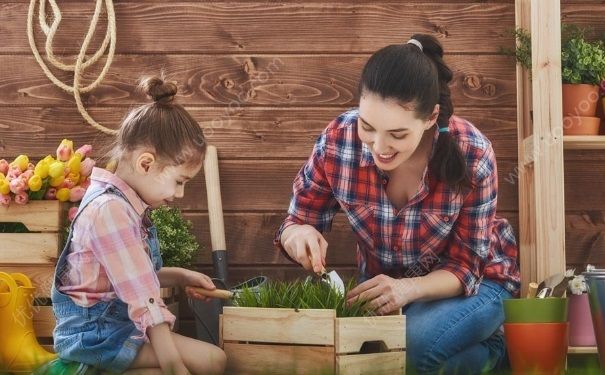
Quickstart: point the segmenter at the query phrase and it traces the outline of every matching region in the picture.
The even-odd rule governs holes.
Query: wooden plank
[[[0,264],[50,264],[54,265],[59,255],[59,238],[57,233],[0,233]]]
[[[61,224],[61,216],[63,208],[59,201],[32,201],[25,205],[12,204],[8,206],[0,206],[0,222],[14,222],[23,223],[30,231],[41,232],[57,232],[62,229]]]
[[[402,350],[406,348],[406,319],[404,315],[390,315],[392,316],[368,317],[337,318],[335,325],[335,349],[337,354],[350,353],[356,353],[360,351],[364,342],[373,341],[382,341],[386,346],[389,351],[398,350]]]
[[[137,93],[136,82],[141,75],[158,74],[163,70],[169,78],[179,83],[179,102],[184,105],[225,105],[232,109],[253,105],[324,106],[350,107],[355,105],[359,75],[369,55],[117,55],[102,85],[84,98],[85,106],[108,105],[128,107],[136,103],[148,102],[142,93]],[[454,105],[469,107],[482,106],[515,107],[515,62],[510,57],[501,55],[448,55],[445,59],[454,72],[451,88]],[[58,105],[73,106],[73,98],[52,83],[44,74],[32,56],[0,55],[0,105],[54,106]],[[86,82],[97,77],[99,72],[92,70],[84,74]],[[57,74],[65,82],[72,80],[68,74]],[[118,127],[117,123],[110,123],[107,127]]]
[[[535,149],[534,168],[535,209],[536,231],[535,239],[536,247],[536,280],[542,280],[548,276],[565,270],[565,210],[563,148],[560,131],[562,122],[561,75],[560,7],[558,1],[545,2],[541,0],[531,0],[531,10],[532,58],[532,94],[534,127],[533,134],[536,140],[535,145],[539,148]]]
[[[227,363],[226,374],[256,374],[260,375],[271,374],[277,375],[288,374],[306,374],[310,375],[321,374],[334,374],[334,347],[310,346],[272,345],[240,344],[236,343],[224,343],[224,350],[227,356]]]
[[[54,265],[24,265],[0,264],[0,272],[13,273],[18,272],[23,273],[31,279],[33,285],[36,289],[35,294],[35,298],[50,298],[50,293],[53,281],[54,273]]]
[[[388,352],[386,353],[378,353],[351,355],[338,355],[336,361],[336,374],[345,375],[380,375],[405,374],[406,360],[406,352]]]
[[[224,307],[223,312],[223,341],[246,341],[258,343],[272,343],[318,345],[334,345],[334,328],[335,310],[306,309],[302,310],[270,308],[258,308]]]
[[[275,158],[306,158],[310,154],[314,142],[329,122],[345,110],[343,107],[312,108],[294,107],[242,107],[237,108],[219,107],[186,107],[205,130],[208,139],[219,151],[221,159],[238,158],[252,158],[256,159]],[[82,124],[83,120],[75,106],[53,107],[11,107],[0,111],[0,155],[5,158],[12,158],[23,152],[38,161],[53,150],[49,145],[58,145],[67,133],[76,145],[89,143],[94,145],[93,157],[101,156],[104,150],[100,145],[109,144],[112,138],[97,131],[93,127]],[[515,108],[489,107],[482,108],[456,107],[456,114],[470,121],[492,141],[493,147],[498,158],[517,158],[517,151]],[[100,123],[119,123],[128,108],[90,107],[88,112]]]
[[[563,136],[564,145],[564,149],[569,150],[601,150],[605,149],[605,135],[600,135],[596,136]]]
[[[37,337],[53,337],[53,330],[56,324],[55,316],[54,315],[52,306],[33,306],[33,321],[34,331]]]
[[[514,12],[513,4],[485,3],[434,4],[425,2],[420,5],[396,2],[363,4],[320,2],[307,3],[241,2],[197,2],[173,1],[169,3],[147,3],[129,2],[115,2],[117,25],[117,40],[116,53],[167,53],[188,51],[201,53],[300,52],[308,53],[329,52],[373,52],[379,46],[403,42],[414,33],[429,33],[441,39],[449,53],[470,52],[499,53],[499,46],[514,43],[506,30],[513,24]],[[59,52],[77,53],[94,9],[94,4],[82,1],[78,2],[61,3],[62,22],[54,41],[54,49]],[[4,25],[3,32],[4,52],[9,53],[31,54],[25,30],[28,6],[23,3],[0,4],[0,24]],[[89,48],[94,52],[104,36],[107,22],[103,14],[98,25],[96,37]],[[37,45],[43,50],[44,39],[36,18],[35,27]],[[157,19],[162,19],[162,33],[158,34]],[[186,32],[183,32],[183,22],[187,23]]]
[[[568,346],[568,354],[598,354],[598,349],[596,346],[592,347],[574,347],[570,346],[569,348]]]

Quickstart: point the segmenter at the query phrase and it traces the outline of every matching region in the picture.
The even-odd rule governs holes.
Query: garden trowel
[[[331,287],[338,291],[341,295],[345,295],[345,289],[344,284],[342,280],[335,270],[329,272],[322,266],[321,270],[317,274],[317,275],[321,282],[328,284]],[[313,265],[313,259],[312,254],[307,247],[307,252],[309,259]]]

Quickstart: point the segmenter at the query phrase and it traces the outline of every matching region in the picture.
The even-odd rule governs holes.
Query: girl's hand
[[[380,315],[388,314],[393,312],[412,302],[409,297],[412,293],[414,286],[412,279],[395,279],[383,274],[381,274],[358,285],[347,294],[347,303],[350,304],[358,300],[364,301],[368,301],[366,306]]]
[[[328,244],[320,232],[310,225],[299,225],[295,224],[287,227],[282,233],[281,238],[282,245],[290,257],[302,265],[304,269],[318,273],[325,268],[326,263],[325,260]],[[312,263],[310,258],[314,259]]]
[[[205,301],[209,301],[211,299],[196,292],[191,288],[187,288],[190,286],[201,287],[208,290],[213,290],[217,288],[212,281],[211,278],[204,274],[190,270],[182,269],[182,272],[180,284],[185,290],[188,297],[198,299]]]

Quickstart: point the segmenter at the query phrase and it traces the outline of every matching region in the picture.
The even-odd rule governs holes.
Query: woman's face
[[[434,125],[438,114],[439,106],[435,106],[433,114],[427,119],[417,119],[414,111],[410,108],[406,109],[402,104],[393,99],[385,99],[375,94],[365,93],[360,98],[358,126],[358,133],[360,140],[368,146],[371,151],[376,164],[381,170],[388,171],[393,170],[409,159],[419,145],[425,131]]]

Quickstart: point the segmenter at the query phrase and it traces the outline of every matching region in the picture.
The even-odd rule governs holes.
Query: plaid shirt
[[[106,193],[91,201],[82,211],[74,224],[70,252],[67,256],[67,268],[62,277],[63,285],[59,290],[70,297],[80,306],[89,307],[100,301],[108,301],[117,298],[128,304],[129,317],[145,336],[147,327],[166,322],[173,328],[175,317],[166,307],[160,295],[160,283],[153,266],[145,239],[147,235],[146,228],[143,222],[148,207],[131,187],[113,173],[100,168],[94,168],[91,177],[91,187],[113,185],[127,198],[128,202],[115,194]]]
[[[329,231],[333,217],[340,209],[344,211],[357,238],[357,259],[361,282],[383,273],[396,278],[421,276],[438,269],[448,270],[462,282],[466,296],[475,294],[483,277],[497,282],[513,294],[518,294],[520,280],[517,259],[518,252],[512,228],[506,220],[495,215],[497,202],[497,175],[495,155],[488,139],[466,120],[452,115],[449,125],[450,135],[456,139],[467,162],[474,188],[466,194],[457,194],[435,178],[426,167],[418,192],[397,213],[386,193],[387,175],[377,168],[369,148],[361,142],[357,134],[358,110],[350,110],[332,121],[317,140],[312,154],[295,179],[288,215],[276,234],[274,244],[283,251],[279,240],[284,229],[293,224],[309,224],[321,232]],[[433,151],[439,134],[435,126]]]

